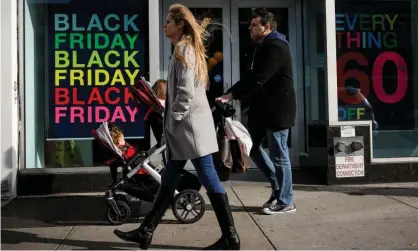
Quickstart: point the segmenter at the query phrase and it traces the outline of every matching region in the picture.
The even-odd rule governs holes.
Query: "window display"
[[[25,95],[26,105],[26,163],[28,168],[34,167],[62,167],[103,165],[99,146],[93,141],[92,130],[105,121],[110,121],[120,126],[129,142],[144,149],[149,144],[147,127],[143,118],[146,110],[136,106],[128,89],[142,76],[148,79],[148,28],[148,0],[127,0],[122,4],[114,0],[31,1],[27,0],[25,4]]]
[[[376,0],[360,1],[336,0],[336,22],[338,94],[338,112],[340,121],[352,121],[371,120],[373,124],[373,158],[392,157],[409,157],[418,156],[418,119],[417,115],[418,107],[418,89],[417,82],[418,48],[413,34],[418,33],[414,15],[417,11],[414,6],[414,1],[380,1]]]

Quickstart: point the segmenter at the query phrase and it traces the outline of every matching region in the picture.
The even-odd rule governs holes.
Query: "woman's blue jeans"
[[[218,193],[225,194],[225,191],[219,179],[213,163],[212,155],[208,155],[191,160],[194,166],[201,184],[204,186],[208,193]],[[176,188],[179,176],[187,161],[188,160],[168,160],[165,169],[161,178],[162,181],[162,185],[171,188]]]

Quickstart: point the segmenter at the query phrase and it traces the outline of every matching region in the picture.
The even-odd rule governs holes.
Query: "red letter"
[[[82,100],[78,100],[78,90],[77,88],[73,88],[73,105],[84,105],[85,103],[86,102]]]
[[[342,48],[342,36],[346,33],[342,32],[336,32],[337,38],[336,37],[337,41],[337,48],[340,49]]]
[[[372,75],[373,73],[374,90],[376,95],[382,102],[392,104],[396,103],[402,100],[404,97],[408,88],[408,75],[407,66],[405,61],[403,57],[399,54],[395,52],[382,52],[376,59],[373,68]],[[388,94],[385,90],[383,86],[383,68],[385,63],[390,60],[396,64],[398,77],[396,92],[392,94]]]
[[[345,83],[347,79],[352,78],[357,79],[360,84],[360,91],[366,99],[370,90],[370,84],[368,76],[364,72],[360,70],[356,69],[349,70],[345,72],[345,67],[348,61],[353,60],[357,62],[361,66],[367,66],[368,62],[366,58],[360,53],[356,52],[348,52],[343,55],[338,59],[337,68],[337,81],[338,89],[342,88],[343,91],[338,94],[339,99],[346,104],[356,104],[362,101],[355,96],[349,95],[345,90]]]
[[[55,123],[58,124],[60,123],[60,119],[61,117],[65,117],[66,115],[65,111],[67,110],[67,107],[55,107]],[[63,111],[65,112],[60,112]]]
[[[115,98],[112,102],[110,95],[111,95],[111,92],[116,92],[114,93],[120,94],[120,92],[119,88],[115,87],[109,87],[111,88],[107,88],[105,92],[105,100],[107,104],[114,105],[118,104],[120,101],[120,97]]]
[[[69,90],[66,88],[55,88],[55,105],[68,105],[70,100],[69,97]]]
[[[360,42],[361,38],[361,34],[360,32],[356,32],[356,37],[354,38],[351,37],[351,32],[348,32],[347,35],[347,47],[350,48],[351,48],[351,43],[353,42],[357,42],[357,48],[360,48],[361,40]]]
[[[134,100],[134,99],[130,91],[129,92],[129,87],[125,87],[124,90],[124,104],[127,105],[128,105],[130,100]]]
[[[71,107],[70,110],[70,121],[71,123],[75,123],[75,119],[77,116],[80,120],[80,123],[84,123],[84,119],[83,115],[84,113],[84,109],[81,107]]]
[[[100,93],[98,88],[97,87],[93,87],[88,100],[88,104],[92,104],[94,102],[98,102],[98,104],[103,104],[103,100]]]

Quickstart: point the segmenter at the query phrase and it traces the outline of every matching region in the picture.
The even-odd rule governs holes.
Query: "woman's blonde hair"
[[[195,76],[198,81],[199,79],[199,84],[207,85],[209,81],[208,74],[206,59],[206,49],[204,43],[208,35],[204,27],[200,26],[190,10],[183,5],[179,4],[174,4],[169,8],[169,12],[173,20],[178,24],[182,21],[184,22],[184,33],[182,37],[180,42],[175,46],[174,50],[174,54],[175,58],[188,67],[188,63],[180,50],[180,48],[184,46],[186,48],[190,46],[193,47],[196,59],[195,70]]]
[[[156,81],[152,87],[152,88],[155,93],[157,97],[158,98],[162,100],[166,100],[166,93],[167,85],[167,81],[163,79],[160,79]]]

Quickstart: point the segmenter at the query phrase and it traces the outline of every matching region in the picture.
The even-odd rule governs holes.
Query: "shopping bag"
[[[250,153],[252,145],[252,141],[250,136],[247,130],[239,121],[235,121],[229,118],[225,118],[226,130],[226,135],[230,142],[230,146],[233,163],[232,172],[245,172],[249,166],[247,157]]]
[[[250,155],[250,152],[253,144],[251,138],[251,137],[248,131],[239,121],[233,120],[231,118],[227,118],[226,117],[225,122],[227,126],[226,130],[227,136],[230,139],[237,139],[243,150],[245,155],[248,156]]]
[[[244,172],[247,170],[248,166],[248,159],[245,153],[244,152],[242,145],[238,139],[231,139],[229,140],[229,144],[231,155],[232,160],[233,158],[233,162],[231,171],[235,173],[239,173]]]
[[[217,136],[219,151],[213,154],[214,164],[220,181],[225,181],[229,180],[232,169],[233,164],[233,160],[231,152],[230,143],[230,141],[226,136],[224,124],[223,127],[221,122],[219,126],[218,124]]]

